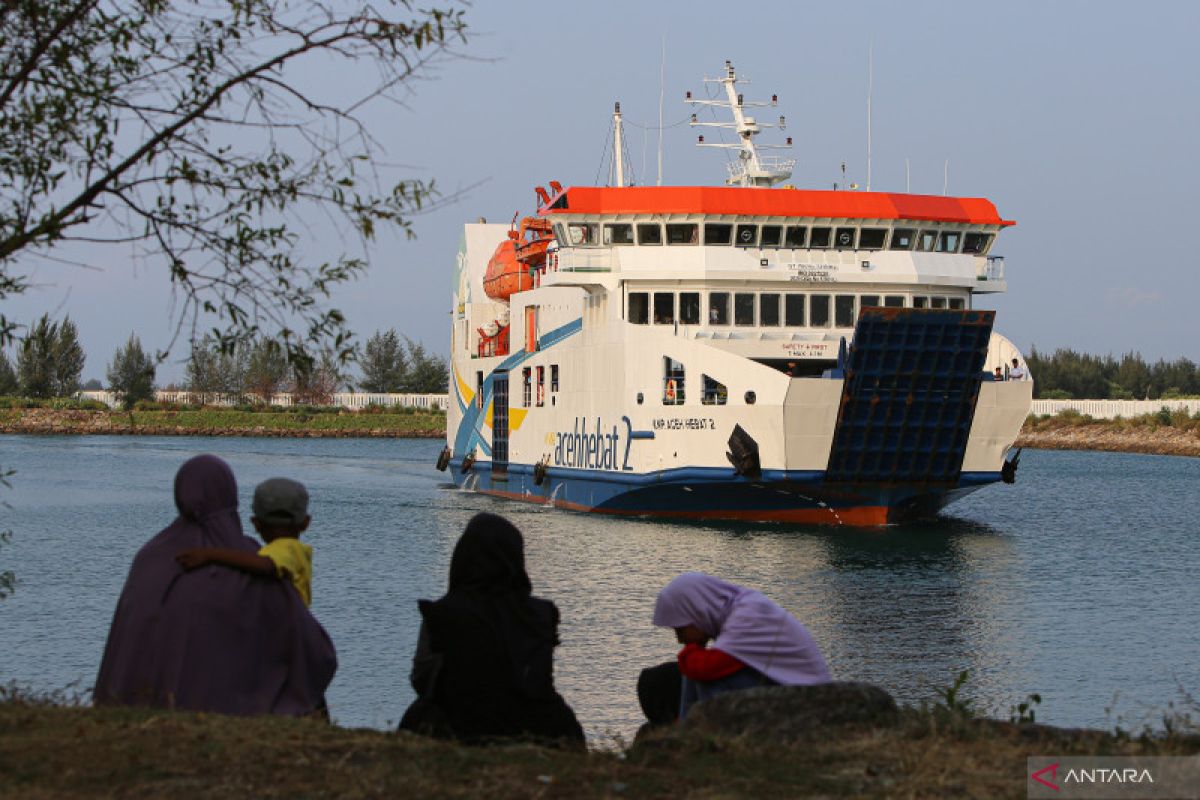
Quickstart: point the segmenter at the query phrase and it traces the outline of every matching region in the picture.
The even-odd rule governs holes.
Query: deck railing
[[[977,272],[977,280],[982,281],[1000,281],[1004,280],[1005,274],[1005,261],[1003,256],[987,256],[980,265]]]

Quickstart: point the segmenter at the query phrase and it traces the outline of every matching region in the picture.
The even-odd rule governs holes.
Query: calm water
[[[306,538],[316,549],[313,610],[336,642],[341,664],[328,698],[336,721],[347,726],[391,727],[413,697],[406,680],[418,622],[415,599],[441,594],[452,545],[471,514],[486,509],[508,514],[525,533],[534,591],[558,603],[564,623],[557,659],[558,686],[596,742],[632,734],[640,718],[633,687],[639,669],[674,655],[673,635],[648,624],[655,594],[675,573],[696,568],[761,589],[811,627],[838,678],[876,682],[904,701],[930,699],[963,668],[972,671],[967,690],[982,707],[1002,717],[1031,691],[1043,695],[1037,718],[1052,724],[1137,727],[1156,723],[1169,702],[1200,691],[1200,529],[1200,459],[1093,453],[1025,452],[1017,485],[982,489],[933,523],[871,531],[770,526],[682,524],[593,517],[499,501],[454,490],[432,466],[443,443],[425,440],[322,440],[0,436],[0,466],[19,469],[0,509],[0,529],[12,529],[15,540],[0,552],[0,566],[16,571],[23,584],[0,607],[0,679],[42,690],[91,685],[110,618],[132,556],[142,543],[174,518],[171,483],[177,466],[193,454],[213,451],[231,462],[239,480],[244,510],[255,482],[280,473],[302,480],[310,489],[314,522]]]

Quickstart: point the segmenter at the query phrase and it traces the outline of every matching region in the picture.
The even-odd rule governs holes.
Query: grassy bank
[[[41,404],[0,399],[0,433],[83,435],[211,435],[305,437],[417,437],[444,438],[446,415],[414,409],[374,407],[359,411],[333,408],[290,408],[142,407],[129,412],[108,410],[95,404],[49,401]],[[1024,425],[1016,445],[1031,448],[1111,451],[1200,457],[1200,418],[1192,418],[1185,412],[1163,412],[1130,419],[1098,420],[1069,411],[1050,417],[1031,416]]]
[[[95,435],[202,435],[352,437],[441,437],[445,435],[445,417],[444,413],[402,408],[370,408],[359,411],[326,408],[319,409],[184,407],[142,408],[126,411],[90,408],[17,407],[0,409],[0,433]]]
[[[1164,411],[1128,419],[1099,420],[1073,411],[1065,411],[1053,416],[1028,417],[1017,442],[1017,446],[1046,449],[1092,450],[1200,457],[1200,418],[1191,417],[1186,411]]]
[[[99,710],[10,702],[0,704],[0,795],[9,798],[104,796],[125,797],[569,797],[865,797],[898,796],[1025,797],[1025,758],[1040,755],[1179,755],[1200,752],[1200,739],[1186,734],[1141,738],[964,719],[942,708],[903,711],[897,723],[884,727],[846,727],[820,730],[802,741],[779,743],[706,735],[652,737],[627,749],[563,752],[525,745],[467,748],[412,736],[334,727],[314,721],[273,718],[233,718],[211,715],[124,709]]]

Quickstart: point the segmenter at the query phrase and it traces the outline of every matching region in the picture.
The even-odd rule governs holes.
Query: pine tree
[[[57,337],[57,324],[51,324],[47,315],[43,315],[31,329],[21,345],[17,363],[17,369],[20,395],[32,398],[48,398],[54,396],[55,379],[54,356],[54,343]]]
[[[304,365],[298,364],[294,366],[291,392],[295,403],[310,405],[330,405],[338,388],[344,381],[344,377],[339,367],[338,360],[331,350],[326,349],[322,351],[319,357],[315,362]]]
[[[360,387],[363,391],[375,393],[396,393],[405,391],[409,366],[404,349],[395,330],[390,328],[387,332],[378,331],[368,339],[359,360],[362,377]]]
[[[151,400],[154,396],[155,363],[144,351],[136,335],[132,334],[125,346],[116,351],[107,371],[107,378],[110,390],[114,392],[127,410],[140,400]]]
[[[19,385],[16,372],[8,355],[4,350],[0,350],[0,396],[9,396],[17,394],[18,387]]]
[[[276,341],[265,339],[259,339],[252,345],[248,354],[245,376],[245,390],[256,397],[260,403],[269,404],[274,396],[279,392],[288,375],[289,369],[287,355]]]
[[[408,352],[408,361],[410,366],[404,391],[416,393],[445,393],[448,389],[448,368],[446,362],[439,356],[428,354],[423,346],[405,336]]]
[[[84,352],[78,340],[77,326],[67,317],[58,327],[53,346],[54,372],[54,392],[57,397],[69,397],[79,391],[82,373],[86,360]]]

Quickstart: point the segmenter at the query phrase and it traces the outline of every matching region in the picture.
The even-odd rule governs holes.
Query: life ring
[[[547,464],[543,461],[538,461],[533,468],[533,478],[535,485],[540,486],[545,480],[547,473]]]
[[[666,383],[665,394],[665,398],[667,401],[674,402],[677,396],[676,387],[676,383],[674,379],[668,379]]]
[[[438,471],[445,471],[449,463],[452,453],[449,447],[447,445],[440,453],[436,463],[436,467]]]
[[[460,465],[460,474],[464,474],[472,468],[475,458],[473,453],[469,453],[464,456]]]

